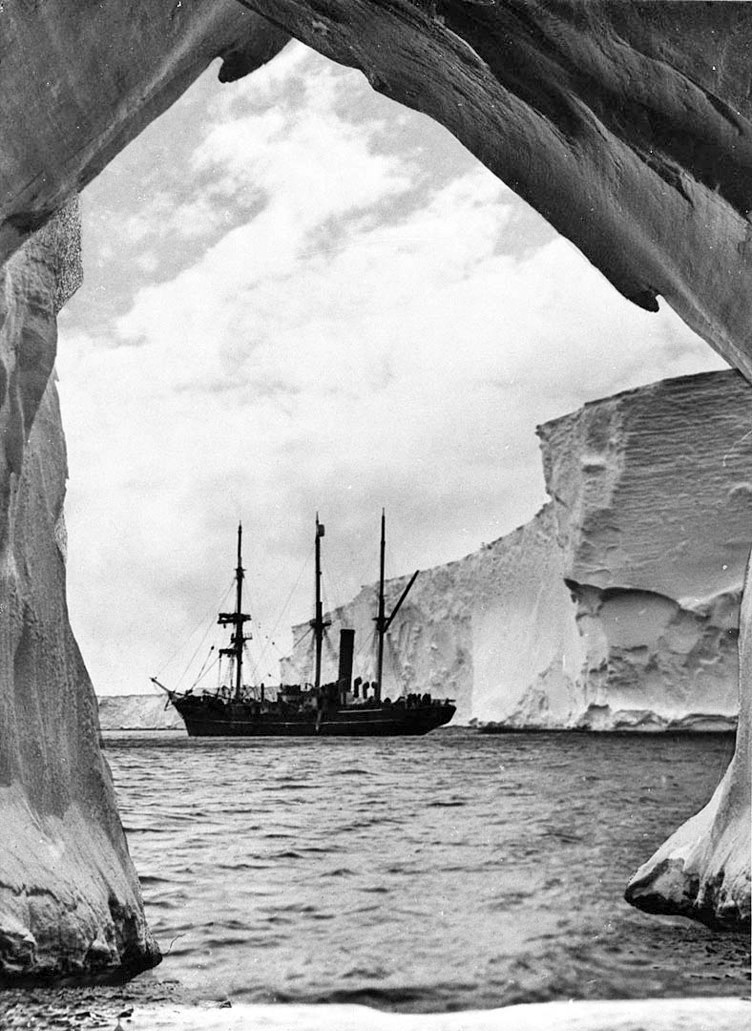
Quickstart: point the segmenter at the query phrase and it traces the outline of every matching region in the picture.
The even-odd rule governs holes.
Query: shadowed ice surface
[[[561,734],[484,736],[453,728],[418,739],[231,741],[190,739],[176,733],[108,736],[106,743],[133,858],[141,875],[149,921],[167,955],[161,968],[140,978],[177,978],[194,999],[230,998],[249,1002],[357,1002],[406,1012],[469,1009],[532,1001],[748,993],[748,946],[743,938],[715,933],[688,921],[650,918],[631,908],[621,899],[626,880],[672,830],[707,801],[732,753],[730,738]]]

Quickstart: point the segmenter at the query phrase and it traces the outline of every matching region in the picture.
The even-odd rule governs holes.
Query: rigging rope
[[[211,645],[209,652],[191,687],[191,689],[197,685],[203,675],[210,657],[212,653],[215,649],[215,645]]]
[[[195,659],[195,658],[215,624],[210,623],[199,642],[193,654],[189,660],[183,673],[177,681],[177,685],[179,686]],[[233,585],[231,584],[220,603],[219,606],[221,608]]]
[[[387,633],[387,658],[393,678],[399,684],[402,695],[406,694],[407,685],[404,667],[400,661],[399,655],[390,633]]]
[[[219,665],[219,657],[220,656],[216,655],[213,662],[203,671],[199,678],[197,678],[192,687],[196,687],[200,680],[211,672],[214,667]]]
[[[165,669],[174,659],[186,642],[193,636],[198,628],[205,622],[212,611],[216,611],[222,607],[234,585],[234,580],[232,580],[220,599],[219,603],[212,609],[208,610],[199,620],[184,640],[180,642],[156,674],[159,678]],[[196,651],[201,647],[214,623],[212,621],[200,641]],[[186,669],[180,679],[185,675]]]
[[[313,683],[315,676],[315,638],[313,632],[313,626],[309,627],[297,643],[298,648],[302,645],[310,635],[310,640],[306,652],[306,659],[304,667],[307,669],[308,677],[308,682]]]
[[[365,664],[363,659],[367,656],[372,656],[375,650],[378,635],[375,626],[369,639],[365,642],[356,654],[353,665],[354,671],[357,667],[362,670]]]
[[[297,579],[290,591],[271,633],[275,634],[278,627],[289,606],[294,593],[297,589],[302,579],[303,575],[311,562],[311,557],[309,553],[304,561],[302,565]]]
[[[297,579],[290,590],[277,619],[269,635],[264,634],[267,643],[263,646],[257,662],[257,666],[261,663],[265,656],[268,644],[271,644],[277,651],[280,658],[284,657],[281,651],[272,639],[289,607],[292,598],[294,594],[299,586],[305,572],[311,561],[311,556],[308,554],[301,567]],[[256,623],[257,627],[261,629],[260,624]]]
[[[258,659],[252,667],[251,672],[249,679],[253,682],[257,677],[259,667],[261,663],[262,655]],[[273,679],[273,675],[270,671],[265,675]],[[251,662],[253,657],[248,653],[248,661]],[[244,653],[246,650],[244,647]]]

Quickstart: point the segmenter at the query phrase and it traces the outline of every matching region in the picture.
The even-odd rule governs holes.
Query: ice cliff
[[[752,528],[752,386],[732,371],[671,380],[602,400],[539,428],[549,504],[528,524],[459,561],[428,570],[419,577],[390,632],[384,692],[425,691],[456,698],[458,721],[496,722],[508,728],[622,730],[729,730],[735,725],[738,706],[738,633],[739,605]],[[331,613],[333,641],[340,626],[355,626],[363,679],[376,675],[370,649],[376,588],[371,584],[350,603]],[[282,669],[286,680],[308,676],[309,627],[294,628],[295,653]],[[394,604],[408,581],[403,577],[388,583],[388,597]],[[325,652],[324,675],[336,677],[335,655]]]
[[[127,730],[184,730],[183,720],[172,706],[165,706],[165,696],[144,694],[104,696],[99,698],[99,719],[101,729],[106,731]]]
[[[750,123],[752,12],[747,4],[671,4],[520,0],[483,4],[454,0],[326,0],[219,0],[211,5],[149,0],[50,0],[46,3],[4,4],[0,10],[0,83],[2,87],[0,177],[0,260],[5,260],[4,293],[0,515],[3,587],[0,716],[3,825],[15,830],[0,842],[0,963],[7,976],[147,963],[153,958],[97,738],[93,697],[68,626],[59,546],[64,454],[49,378],[57,280],[46,271],[67,246],[62,237],[44,259],[34,235],[216,57],[224,80],[244,75],[275,54],[292,34],[332,59],[361,69],[375,89],[438,120],[580,248],[626,297],[653,311],[659,294],[720,353],[752,380],[752,232],[752,130]],[[741,637],[742,713],[735,759],[712,806],[668,842],[629,890],[635,904],[732,921],[749,917],[749,743],[752,610],[744,606]],[[23,311],[24,290],[36,281],[34,304]],[[613,599],[606,593],[581,605],[602,607]],[[588,571],[585,555],[573,567]]]
[[[585,406],[582,411],[539,427],[547,489],[553,500],[564,574],[585,655],[576,680],[580,694],[576,724],[597,729],[622,726],[709,729],[729,727],[738,710],[738,642],[739,606],[752,532],[752,387],[734,371],[674,379]]]

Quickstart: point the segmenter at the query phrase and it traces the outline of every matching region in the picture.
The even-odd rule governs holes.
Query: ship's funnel
[[[353,629],[343,628],[340,632],[339,661],[338,683],[341,693],[349,692],[351,688],[353,661],[355,632]]]

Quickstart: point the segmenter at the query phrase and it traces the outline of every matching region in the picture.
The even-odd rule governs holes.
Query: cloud
[[[235,520],[243,516],[255,613],[271,627],[309,555],[314,511],[328,522],[327,573],[332,604],[344,600],[375,574],[378,513],[388,507],[394,573],[456,558],[531,517],[544,498],[534,425],[573,409],[588,400],[656,379],[723,364],[669,311],[649,315],[620,298],[600,274],[442,130],[370,93],[361,78],[295,46],[231,92],[201,94],[200,130],[182,150],[181,183],[173,195],[163,184],[144,216],[135,199],[122,210],[110,199],[114,220],[132,234],[97,282],[96,303],[88,312],[82,300],[64,320],[59,373],[72,469],[69,503],[71,609],[99,690],[140,690],[179,637],[210,607],[233,566]],[[285,622],[307,618],[310,584],[302,578]],[[179,254],[153,277],[154,260],[179,238]],[[162,127],[167,137],[185,122],[179,110]],[[119,604],[102,606],[101,590],[114,591]],[[140,159],[146,166],[154,156],[148,139]],[[127,293],[120,279],[135,268]],[[187,98],[195,121],[198,102]]]

